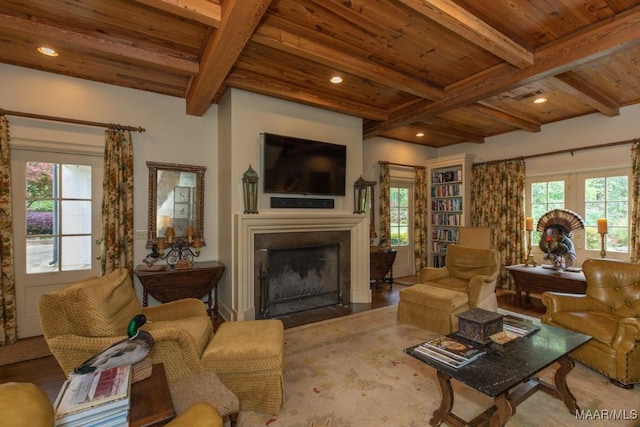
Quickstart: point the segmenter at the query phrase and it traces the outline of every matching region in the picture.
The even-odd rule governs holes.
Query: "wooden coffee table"
[[[161,426],[173,419],[176,415],[172,402],[165,373],[164,364],[154,364],[152,368],[152,375],[145,379],[132,384],[131,391],[130,427],[142,427]]]
[[[412,356],[437,370],[437,376],[442,396],[441,404],[434,412],[430,424],[435,427],[444,422],[451,426],[478,426],[482,425],[503,426],[515,412],[517,406],[538,390],[542,390],[563,401],[570,413],[575,414],[579,409],[576,399],[570,391],[566,381],[567,374],[573,369],[575,363],[569,356],[569,352],[588,341],[592,337],[551,326],[537,323],[541,330],[531,335],[516,339],[503,345],[492,343],[488,345],[489,351],[470,363],[457,369],[426,357]],[[451,379],[457,380],[476,390],[494,398],[494,405],[468,422],[453,413],[454,396]],[[560,364],[554,375],[554,385],[533,377],[554,362]],[[410,346],[405,352],[412,354]]]

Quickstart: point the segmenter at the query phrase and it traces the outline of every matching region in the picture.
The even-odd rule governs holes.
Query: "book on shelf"
[[[85,374],[71,374],[64,383],[55,401],[54,405],[56,426],[100,426],[99,422],[105,421],[105,417],[114,417],[121,416],[129,411],[132,370],[131,364],[93,372]]]
[[[425,357],[445,364],[454,368],[459,368],[475,360],[486,352],[487,348],[474,344],[447,336],[441,336],[427,341],[409,349],[409,353],[415,357]]]

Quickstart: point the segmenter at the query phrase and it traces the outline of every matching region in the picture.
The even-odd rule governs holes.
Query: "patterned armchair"
[[[164,363],[167,379],[171,382],[200,372],[200,358],[213,333],[213,327],[203,303],[197,299],[185,299],[151,307],[142,307],[137,298],[127,269],[118,269],[101,277],[88,279],[41,296],[39,300],[40,321],[45,339],[53,355],[64,372],[69,373],[77,366],[111,344],[126,338],[126,329],[131,318],[140,313],[145,314],[149,322],[141,328],[150,332],[154,339],[154,345],[150,356],[154,363]]]

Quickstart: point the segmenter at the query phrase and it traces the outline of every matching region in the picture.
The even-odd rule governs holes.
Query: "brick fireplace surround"
[[[367,215],[344,213],[263,213],[255,214],[237,214],[235,218],[235,244],[233,270],[234,307],[231,314],[232,320],[255,320],[256,304],[256,296],[255,291],[258,279],[255,274],[255,246],[256,236],[268,233],[325,233],[331,231],[348,231],[350,235],[350,263],[349,294],[348,301],[355,303],[371,303],[371,291],[369,285],[369,227]]]

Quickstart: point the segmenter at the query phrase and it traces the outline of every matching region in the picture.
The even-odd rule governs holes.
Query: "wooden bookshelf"
[[[458,231],[459,227],[470,225],[470,186],[468,182],[471,174],[471,167],[475,156],[464,154],[433,159],[428,165],[429,187],[429,224],[428,265],[434,267],[441,267],[445,265],[446,245],[458,242]]]

